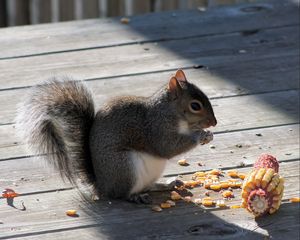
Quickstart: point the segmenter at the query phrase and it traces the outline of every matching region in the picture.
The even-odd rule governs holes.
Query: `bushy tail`
[[[91,93],[82,82],[76,81],[52,79],[42,84],[31,88],[29,94],[19,107],[17,118],[17,129],[22,132],[23,137],[35,154],[46,155],[48,159],[59,171],[62,177],[69,179],[76,186],[79,179],[91,184],[95,182],[93,169],[89,151],[89,133],[94,117],[94,105]]]

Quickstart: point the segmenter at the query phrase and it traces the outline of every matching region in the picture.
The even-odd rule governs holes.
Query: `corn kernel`
[[[241,205],[233,205],[229,207],[232,209],[236,209],[241,208]]]
[[[170,198],[173,200],[178,200],[182,199],[181,195],[175,191],[172,191],[171,194]]]
[[[289,201],[295,203],[299,203],[300,202],[300,198],[298,197],[292,197],[294,198],[290,198]]]
[[[210,173],[208,174],[215,175],[219,176],[221,173],[222,172],[218,169],[214,169],[208,172]]]
[[[171,204],[166,202],[165,203],[161,203],[160,206],[162,209],[171,208]]]
[[[67,210],[66,213],[66,215],[73,217],[79,216],[78,215],[76,210]]]
[[[245,179],[247,175],[243,173],[238,173],[238,177],[243,180]]]
[[[194,173],[195,176],[200,177],[205,177],[207,174],[204,172],[200,172],[202,171]]]
[[[225,190],[222,194],[223,197],[226,198],[230,198],[234,196],[233,192],[228,190],[226,192]]]
[[[227,172],[227,175],[231,177],[236,178],[238,177],[238,173],[237,170],[231,170]]]
[[[219,184],[211,184],[210,187],[211,190],[218,191],[221,189],[221,185]]]
[[[214,204],[213,200],[209,197],[205,197],[207,198],[203,198],[202,201],[202,205],[207,206],[213,206]]]
[[[181,159],[180,161],[179,159],[177,163],[182,166],[186,166],[190,165],[188,164],[186,159]]]
[[[226,181],[221,181],[220,184],[222,189],[230,188],[229,187],[229,183]]]

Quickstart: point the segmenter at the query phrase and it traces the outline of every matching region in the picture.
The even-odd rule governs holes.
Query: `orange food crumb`
[[[171,208],[171,204],[166,202],[165,203],[161,203],[160,206],[162,209]]]
[[[231,170],[227,172],[227,175],[231,177],[236,178],[238,177],[238,172],[235,170]]]
[[[66,213],[66,215],[73,217],[79,216],[78,215],[76,210],[67,210]]]
[[[292,197],[294,198],[290,198],[289,201],[295,203],[299,203],[300,202],[300,198],[298,197]]]
[[[172,191],[171,194],[170,198],[173,200],[178,200],[182,199],[181,195],[175,191]]]
[[[229,198],[234,196],[233,192],[228,190],[226,192],[225,190],[222,194],[223,197],[225,198]]]
[[[241,205],[233,205],[229,207],[232,209],[236,209],[241,208]]]

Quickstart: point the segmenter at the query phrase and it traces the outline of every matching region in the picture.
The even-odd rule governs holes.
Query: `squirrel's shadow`
[[[239,239],[245,235],[250,239],[261,239],[264,235],[247,229],[235,224],[225,221],[217,216],[211,211],[183,201],[176,202],[176,206],[168,209],[165,209],[161,212],[155,212],[151,209],[152,205],[147,205],[130,203],[122,200],[116,200],[102,199],[94,202],[89,202],[85,201],[81,211],[83,211],[92,218],[95,225],[89,230],[89,234],[96,237],[105,236],[109,239],[199,239],[201,236],[201,239]],[[153,205],[168,200],[169,193],[150,193],[153,200]]]

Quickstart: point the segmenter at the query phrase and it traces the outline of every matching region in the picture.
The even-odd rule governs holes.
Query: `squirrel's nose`
[[[210,126],[214,126],[213,127],[217,125],[217,121],[215,117],[214,116],[210,116],[212,117],[208,118],[207,122]]]

